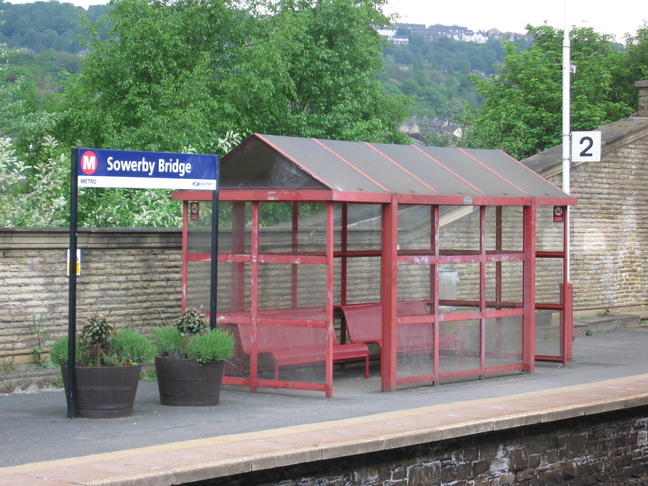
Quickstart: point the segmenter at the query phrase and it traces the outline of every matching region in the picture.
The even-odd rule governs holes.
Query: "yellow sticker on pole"
[[[77,248],[76,253],[76,266],[75,264],[76,270],[76,275],[80,275],[81,263],[81,250]],[[70,251],[68,248],[67,253],[67,263],[66,267],[67,271],[66,273],[68,277],[70,274],[71,264],[70,255]]]

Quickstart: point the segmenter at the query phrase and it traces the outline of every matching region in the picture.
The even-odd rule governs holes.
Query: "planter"
[[[76,367],[75,413],[76,417],[91,418],[115,418],[131,416],[140,375],[141,365],[133,365],[131,366],[99,367]],[[67,367],[62,365],[62,375],[67,392],[68,387],[67,378]]]
[[[190,359],[165,358],[158,356],[155,360],[155,364],[160,400],[163,405],[180,406],[211,406],[218,405],[225,361],[202,364]]]

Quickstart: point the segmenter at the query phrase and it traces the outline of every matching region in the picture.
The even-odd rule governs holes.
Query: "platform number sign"
[[[572,133],[571,160],[574,162],[601,162],[601,131],[579,131]]]

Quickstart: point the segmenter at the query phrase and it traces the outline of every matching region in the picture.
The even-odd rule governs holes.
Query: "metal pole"
[[[568,194],[570,193],[570,140],[571,136],[570,121],[570,72],[571,68],[570,61],[570,43],[569,30],[567,16],[567,0],[564,0],[564,19],[565,25],[564,29],[563,52],[563,78],[562,76],[563,98],[562,129],[562,162],[563,184],[563,191]],[[566,281],[570,281],[570,232],[568,226],[565,235],[565,277]],[[565,224],[569,225],[569,218],[565,217]],[[569,212],[569,205],[564,210]]]
[[[216,156],[216,188],[213,193],[212,198],[212,223],[211,246],[211,268],[210,291],[210,329],[215,329],[217,325],[216,319],[217,307],[217,294],[218,272],[218,238],[219,216],[219,168],[218,166],[219,160]]]
[[[71,152],[70,208],[69,266],[68,270],[69,274],[68,344],[67,382],[68,386],[66,390],[67,410],[67,418],[75,418],[76,375],[75,370],[76,342],[76,294],[77,280],[76,269],[77,237],[78,187],[78,149],[74,148]]]

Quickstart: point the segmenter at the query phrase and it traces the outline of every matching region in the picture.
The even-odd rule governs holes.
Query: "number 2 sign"
[[[571,160],[574,162],[601,162],[601,131],[578,131],[576,132],[572,132],[571,155]]]

